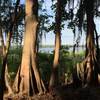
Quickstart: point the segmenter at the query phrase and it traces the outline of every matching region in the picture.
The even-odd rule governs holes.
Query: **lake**
[[[52,53],[53,50],[54,52],[54,47],[41,47],[40,49],[39,47],[39,52],[46,53]],[[85,49],[85,47],[78,47],[77,49],[76,47],[76,52],[84,51]],[[72,52],[73,51],[73,47],[69,47],[69,50],[67,51]]]

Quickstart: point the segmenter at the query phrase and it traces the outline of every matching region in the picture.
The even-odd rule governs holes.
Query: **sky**
[[[67,28],[66,26],[64,30],[62,30],[61,35],[62,33],[61,39],[62,37],[62,44],[66,44],[64,45],[68,44],[66,45],[70,44],[68,45],[73,45],[75,42],[73,38],[73,34],[72,30]],[[46,38],[43,34],[42,40],[42,44],[45,45],[54,45],[55,41],[55,36],[53,32],[48,32],[50,33],[46,34]],[[43,7],[47,9],[47,13],[53,15],[54,17],[54,14],[51,10],[50,8],[52,4],[51,0],[44,0],[45,2],[44,6]],[[93,19],[95,20],[97,32],[100,34],[100,18],[96,17],[98,18]],[[83,34],[81,37],[82,37],[80,41],[80,44],[85,44],[85,37],[84,33],[85,35],[84,31]],[[21,4],[25,3],[25,0],[21,0]]]
[[[73,45],[75,42],[73,38],[73,34],[72,30],[67,28],[67,24],[69,23],[65,23],[65,27],[64,30],[61,31],[61,35],[62,33],[61,37],[62,41],[61,39],[62,44],[66,44],[64,45],[68,44]],[[54,45],[55,41],[55,36],[53,32],[49,32],[46,36],[46,39],[44,35],[42,39],[42,44],[45,45]],[[45,6],[49,15],[50,14],[54,16],[55,18],[55,16],[51,10],[50,8],[52,4],[53,3],[49,1],[51,0],[44,0],[45,2],[44,8]],[[81,42],[82,45],[84,43],[84,39],[82,37]]]
[[[65,24],[66,28],[65,26],[64,30],[61,31],[62,37],[61,35],[62,41],[61,39],[62,44],[73,45],[75,42],[73,38],[74,35],[73,34],[72,30],[67,28],[67,25],[68,23]],[[55,41],[55,36],[53,32],[51,32],[47,34],[45,39],[45,37],[43,37],[42,42],[43,45],[49,45],[47,44],[52,45],[54,45]],[[49,1],[51,0],[44,0],[46,3],[46,5],[45,5],[47,9],[47,12],[51,14],[52,16],[53,14],[54,13],[50,10],[50,6],[53,4]],[[94,19],[96,26],[96,28],[99,35],[100,33],[100,18],[98,17]],[[80,45],[81,45],[85,44],[85,34],[83,31],[83,33],[80,40]],[[78,8],[76,8],[74,12],[76,12],[76,9]],[[78,5],[73,4],[76,6]],[[77,32],[78,34],[78,31]]]
[[[25,0],[20,0],[20,3],[23,4],[25,3]]]

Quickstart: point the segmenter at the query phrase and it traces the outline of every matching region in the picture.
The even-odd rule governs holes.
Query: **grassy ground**
[[[73,66],[77,64],[76,63],[81,61],[82,60],[84,56],[84,52],[79,52],[78,54],[78,51],[74,57],[72,52],[68,52],[68,48],[62,48],[60,51],[60,58],[59,62],[60,60],[59,67],[59,73],[60,83],[64,82],[66,78],[70,77],[68,78],[70,78],[71,74],[72,74]],[[51,69],[53,62],[53,54],[41,53],[39,53],[38,56],[38,66],[41,73],[42,79],[46,82],[48,83],[51,71]],[[19,48],[15,47],[13,48],[11,48],[8,56],[8,67],[9,73],[12,79],[13,80],[16,74],[18,68],[21,63],[22,49],[23,48]],[[0,67],[2,62],[2,61],[0,58]]]
[[[78,88],[74,88],[72,84],[66,85],[62,84],[64,85],[61,85],[50,92],[47,92],[47,93],[40,96],[38,95],[36,95],[32,97],[28,97],[24,95],[22,96],[21,94],[7,97],[5,97],[5,100],[100,100],[100,87],[92,87]],[[73,70],[73,66],[78,62],[81,62],[84,57],[84,52],[81,52],[77,53],[74,57],[72,52],[62,51],[60,53],[60,59],[59,70],[60,82],[63,83],[64,83],[66,78],[68,79],[69,76],[69,79]],[[42,79],[43,79],[45,83],[49,81],[50,73],[51,73],[51,69],[53,61],[53,54],[39,53],[38,56],[38,66],[41,73]],[[21,62],[21,53],[22,49],[20,48],[13,48],[15,49],[11,49],[9,53],[8,60],[8,66],[9,72],[11,76],[12,80],[13,80],[16,74],[16,72]],[[0,59],[0,66],[2,62]],[[63,81],[63,77],[64,75],[64,79]]]

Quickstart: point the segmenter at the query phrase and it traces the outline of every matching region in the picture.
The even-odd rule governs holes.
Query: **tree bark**
[[[5,76],[5,88],[9,89],[8,90],[8,95],[12,94],[13,93],[11,88],[9,79],[10,79],[8,71],[8,67],[6,63]],[[2,32],[2,28],[0,28],[0,37],[2,49],[2,56],[1,54],[2,58],[3,60],[3,58],[6,53],[6,48],[4,42],[3,33]]]
[[[85,0],[85,7],[86,7],[85,10],[86,8],[87,22],[87,27],[86,42],[86,51],[85,58],[84,62],[85,60],[84,69],[84,81],[83,79],[84,85],[97,85],[98,83],[98,70],[97,72],[98,64],[97,58],[98,52],[96,50],[96,49],[95,45],[96,47],[94,36],[94,30],[95,32],[94,23],[94,11],[93,13],[94,9],[94,0],[90,1],[91,0],[86,0],[88,1]],[[80,67],[82,67],[81,65]]]
[[[90,1],[88,0],[87,3],[86,9],[87,17],[87,39],[86,44],[87,42],[88,56],[87,54],[88,58],[86,66],[87,72],[86,80],[87,84],[97,84],[98,77],[97,70],[97,57],[96,59],[97,55],[96,57],[97,53],[96,55],[97,52],[96,51],[94,37],[94,30],[95,32],[94,27],[94,20],[93,22],[94,18],[94,14],[93,11],[94,7],[93,3],[94,5],[94,0]],[[91,6],[92,7],[89,6],[90,4]]]
[[[14,14],[14,18],[11,23],[9,33],[8,31],[8,35],[6,45],[6,49],[5,53],[3,57],[3,62],[1,72],[1,87],[0,96],[0,100],[3,100],[4,91],[5,83],[5,72],[7,61],[8,54],[11,40],[12,34],[12,30],[14,25],[17,20],[16,18],[17,12],[17,8],[19,4],[20,0],[17,0],[15,9]]]
[[[38,15],[38,1],[36,0],[32,1],[30,0],[26,0],[26,19],[25,17],[26,24],[24,38],[24,44],[22,58],[21,66],[18,71],[15,82],[14,86],[16,90],[15,91],[20,93],[24,93],[28,95],[32,95],[38,92],[39,92],[39,94],[43,93],[46,90],[42,80],[40,76],[39,71],[36,64],[37,64],[36,59],[36,41],[38,22],[37,17],[38,19],[37,13]]]
[[[52,70],[50,78],[49,87],[49,89],[58,85],[59,82],[58,73],[59,59],[59,55],[61,43],[61,15],[62,17],[61,12],[61,7],[60,3],[61,5],[61,0],[57,0],[57,7],[56,12],[55,23],[56,21],[55,28],[55,45],[54,58]]]

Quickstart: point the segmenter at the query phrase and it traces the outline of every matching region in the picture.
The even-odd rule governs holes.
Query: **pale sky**
[[[72,45],[75,41],[73,39],[73,34],[72,30],[68,29],[67,28],[66,26],[64,30],[62,30],[61,34],[62,32],[62,44],[71,44]],[[50,33],[46,34],[46,39],[44,35],[42,39],[42,44],[45,45],[49,44],[53,45],[55,42],[55,36],[53,32],[48,32]],[[45,3],[43,7],[47,9],[47,13],[50,14],[54,16],[53,13],[50,8],[52,4],[51,0],[44,0]],[[96,19],[95,17],[96,28],[98,33],[100,34],[100,19],[98,16]],[[86,33],[83,33],[80,44],[84,44],[85,42],[85,35],[84,34]],[[25,1],[25,0],[21,0],[21,4],[26,2]]]
[[[71,29],[68,29],[66,23],[65,26],[64,30],[62,30],[61,35],[62,33],[61,39],[62,37],[62,44],[69,44],[74,45],[72,44],[76,41],[73,40],[73,33]],[[55,41],[55,36],[53,32],[49,32],[51,33],[46,34],[46,38],[43,37],[42,42],[43,45],[46,45],[51,44],[49,45],[54,45]],[[45,2],[44,8],[45,6],[46,8],[48,13],[54,16],[55,17],[54,13],[53,13],[50,8],[52,4],[53,3],[49,0],[44,0]],[[82,37],[81,42],[81,44],[84,43],[84,39]]]
[[[20,0],[20,3],[23,4],[25,3],[25,0]]]
[[[64,31],[63,29],[61,33],[62,33],[61,39],[62,37],[62,44],[66,44],[73,45],[75,42],[73,38],[73,33],[71,29],[68,29],[66,24],[65,23],[66,28],[65,26]],[[49,44],[54,45],[55,41],[55,36],[53,32],[49,32],[51,33],[46,34],[46,38],[43,37],[42,42],[43,45],[48,45]],[[98,17],[94,19],[96,26],[96,28],[99,35],[100,33],[100,18]],[[51,14],[52,16],[53,14],[51,10],[50,11],[50,6],[53,4],[49,1],[51,0],[44,0],[46,3],[46,5],[45,5],[47,9],[47,12]],[[84,31],[81,37],[80,44],[82,44],[80,45],[85,44],[85,34]],[[76,4],[75,7],[77,6]],[[76,12],[75,10],[74,12]],[[99,42],[100,44],[100,41]]]

